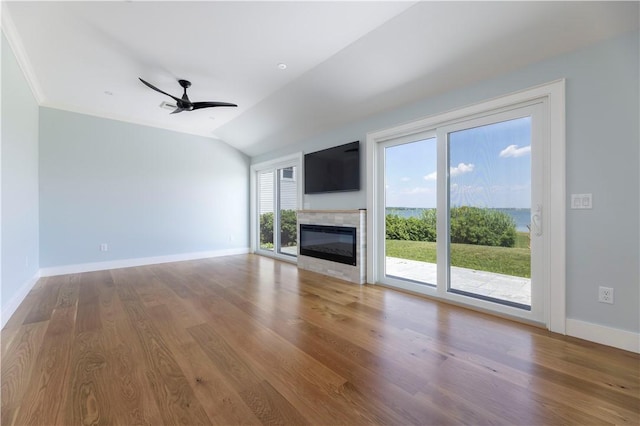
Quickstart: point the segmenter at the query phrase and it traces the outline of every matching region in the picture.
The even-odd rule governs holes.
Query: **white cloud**
[[[460,163],[454,167],[450,167],[450,177],[455,177],[467,173],[474,171],[475,165],[471,163],[468,164]],[[423,178],[428,181],[437,181],[437,170],[427,175]]]
[[[531,150],[531,146],[530,145],[519,148],[516,144],[512,144],[507,147],[500,152],[499,157],[506,158],[513,157],[515,158],[530,154]]]
[[[455,177],[466,173],[473,172],[475,165],[471,163],[468,164],[460,163],[455,167],[450,167],[450,177]]]
[[[437,172],[435,171],[425,176],[424,177],[425,180],[430,181],[436,181],[437,179]]]
[[[401,180],[403,182],[407,182],[411,180],[411,178],[407,177],[402,177]]]
[[[434,192],[432,188],[422,187],[415,187],[402,192],[404,193],[402,194],[409,195],[426,194],[430,194]]]

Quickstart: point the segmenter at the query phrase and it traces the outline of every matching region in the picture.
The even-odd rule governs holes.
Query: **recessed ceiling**
[[[252,156],[283,147],[356,119],[487,78],[638,28],[638,2],[415,2],[385,1],[269,2],[3,2],[3,6],[3,29],[41,105],[217,138]],[[188,92],[192,101],[219,101],[237,103],[239,108],[211,108],[171,115],[159,105],[171,99],[144,86],[138,76],[167,92],[180,97],[182,90],[177,81],[182,78],[193,82]]]

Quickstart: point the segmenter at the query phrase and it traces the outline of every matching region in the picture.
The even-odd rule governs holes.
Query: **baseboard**
[[[566,319],[566,334],[575,337],[637,353],[640,353],[640,333],[636,333],[609,327],[582,321],[573,319]]]
[[[15,312],[19,306],[34,286],[40,277],[40,273],[36,273],[35,275],[24,283],[12,297],[2,308],[0,316],[1,318],[1,326],[0,328],[4,328],[6,324],[11,317]]]
[[[165,263],[200,259],[233,255],[245,254],[249,253],[249,248],[239,248],[235,249],[230,249],[211,251],[189,253],[161,256],[129,259],[79,264],[50,267],[40,269],[40,276],[44,277],[69,274],[96,271],[123,268]]]

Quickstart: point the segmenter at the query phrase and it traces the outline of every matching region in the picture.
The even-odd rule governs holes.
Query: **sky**
[[[493,208],[530,208],[531,178],[531,117],[526,117],[449,133],[449,150],[450,200],[452,207],[462,205]],[[386,148],[385,155],[386,160],[385,181],[387,207],[411,207],[436,208],[437,158],[437,141],[433,138]]]

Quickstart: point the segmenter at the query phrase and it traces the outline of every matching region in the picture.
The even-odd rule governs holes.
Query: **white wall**
[[[640,191],[639,158],[640,133],[639,34],[635,32],[610,40],[489,80],[440,95],[350,124],[301,142],[295,146],[253,158],[253,164],[297,152],[306,153],[355,140],[364,141],[367,133],[464,106],[562,78],[566,78],[567,178],[566,193],[593,193],[593,210],[567,210],[567,315],[569,319],[635,333],[640,332],[640,258],[639,195]],[[362,208],[366,207],[366,194],[364,190],[358,192],[304,196],[305,208],[321,209]],[[600,284],[615,288],[615,305],[597,303],[597,289]],[[366,147],[362,143],[362,183],[365,178]]]
[[[201,137],[48,108],[40,108],[40,266],[45,269],[64,266],[121,260],[180,255],[203,252],[224,252],[230,250],[248,250],[249,158],[222,142]],[[99,251],[102,243],[108,244],[108,252]]]
[[[2,55],[1,162],[1,290],[2,322],[3,326],[34,283],[39,269],[38,211],[38,124],[39,114],[38,107],[13,53],[3,33],[1,47]]]

